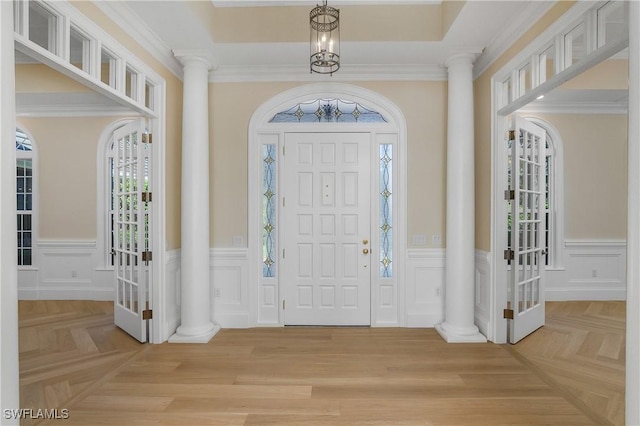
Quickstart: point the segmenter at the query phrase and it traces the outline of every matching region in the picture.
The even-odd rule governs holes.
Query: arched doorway
[[[343,307],[352,302],[360,306],[367,304],[356,323],[374,326],[405,326],[405,305],[404,270],[406,246],[406,122],[400,109],[386,98],[374,92],[354,85],[330,83],[320,83],[297,87],[275,96],[256,110],[249,124],[248,146],[249,269],[250,325],[266,325],[305,324],[292,320],[286,309],[306,303],[311,310],[324,307],[330,312],[337,312],[335,301]],[[300,158],[307,154],[344,164],[347,160],[331,153],[341,151],[365,155],[358,169],[350,172],[364,174],[359,184],[340,189],[337,180],[322,181],[322,176],[344,176],[345,170],[327,169],[306,170],[310,178],[305,184],[312,193],[308,211],[294,211],[289,207],[301,204],[299,195],[309,193],[291,182],[298,172],[292,157]],[[358,211],[345,212],[344,205],[334,205],[329,224],[348,216],[364,219],[365,225],[354,232],[353,239],[340,246],[321,245],[320,237],[322,217],[319,208],[323,197],[333,197],[350,192],[364,191],[369,199]],[[321,286],[318,280],[329,278],[338,270],[347,275],[349,250],[344,247],[350,247],[355,264],[354,270],[366,271],[357,291],[348,286]],[[306,261],[312,284],[304,288],[294,288],[293,271]],[[310,234],[306,246],[311,249],[301,256],[295,236],[307,226],[318,231]],[[328,314],[321,323],[338,325],[351,323]],[[365,297],[354,302],[350,297],[365,292]],[[316,140],[318,135],[331,135],[337,138]],[[362,261],[365,251],[368,258]],[[309,149],[298,150],[303,145]]]

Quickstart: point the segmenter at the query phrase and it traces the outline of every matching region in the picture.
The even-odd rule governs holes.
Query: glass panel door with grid
[[[142,141],[145,134],[144,119],[126,125],[114,132],[114,145],[115,155],[113,168],[115,213],[114,225],[115,277],[116,289],[115,293],[114,312],[115,324],[141,342],[148,341],[148,323],[145,319],[145,312],[148,308],[151,277],[151,269],[149,263],[151,259],[151,208],[150,204],[151,164],[151,144]]]
[[[515,129],[510,134],[511,151],[509,188],[512,195],[509,202],[511,213],[510,249],[511,267],[509,273],[509,302],[513,317],[509,322],[509,343],[515,343],[543,325],[545,318],[544,282],[545,260],[544,256],[545,246],[545,182],[546,146],[544,129],[520,117],[515,116]]]

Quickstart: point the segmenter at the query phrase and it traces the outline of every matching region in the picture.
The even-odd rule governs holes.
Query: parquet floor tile
[[[209,344],[140,344],[113,325],[113,305],[107,302],[61,301],[21,301],[20,306],[20,360],[21,408],[70,410],[68,420],[25,419],[22,425],[37,425],[388,425],[574,425],[623,424],[624,396],[618,377],[624,377],[624,310],[614,303],[549,305],[549,324],[517,345],[473,344],[446,344],[433,329],[308,327],[286,328],[222,329]]]

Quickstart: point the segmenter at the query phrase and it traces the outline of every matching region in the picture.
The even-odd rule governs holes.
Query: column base
[[[467,328],[458,327],[449,325],[445,322],[434,326],[439,335],[448,343],[486,343],[487,341],[486,337],[480,333],[478,329],[475,325]]]
[[[219,325],[211,323],[211,327],[207,327],[205,330],[194,333],[185,333],[179,326],[175,334],[168,338],[168,343],[208,343],[217,333],[221,328]]]

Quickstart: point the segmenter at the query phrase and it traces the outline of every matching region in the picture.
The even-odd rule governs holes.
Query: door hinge
[[[284,260],[285,256],[285,249],[284,248],[282,252],[283,252],[282,258],[283,257]]]
[[[504,250],[504,259],[509,261],[513,261],[514,259],[514,251],[510,249],[506,249],[508,250]]]
[[[152,252],[150,251],[146,251],[142,252],[142,261],[147,262],[151,261],[152,259]]]
[[[513,200],[515,200],[515,190],[505,190],[504,193],[504,199],[508,201]]]
[[[282,309],[285,310],[285,300],[283,300],[282,303]]]
[[[142,197],[142,202],[152,202],[152,192],[143,192],[141,193]]]
[[[152,134],[150,133],[143,133],[142,136],[142,143],[146,143],[151,144],[152,142]]]
[[[514,141],[515,139],[515,130],[509,130],[508,133],[508,140]]]
[[[503,318],[506,319],[514,319],[514,313],[513,309],[504,309],[503,312]]]
[[[144,309],[142,313],[142,318],[143,320],[147,320],[152,319],[152,310],[150,309]]]

